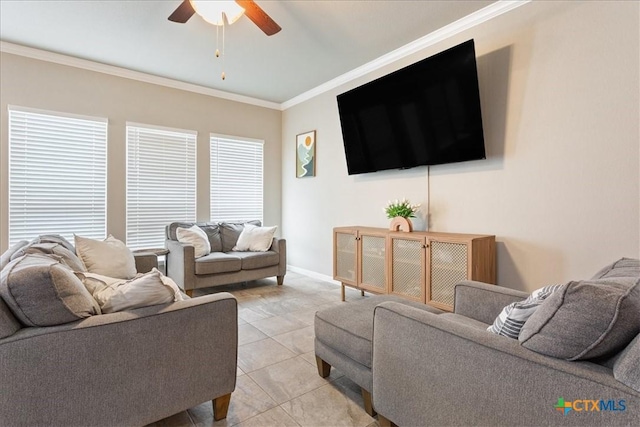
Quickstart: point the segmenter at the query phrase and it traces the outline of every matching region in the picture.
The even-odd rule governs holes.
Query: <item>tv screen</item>
[[[349,175],[392,169],[401,169],[424,165],[433,165],[481,159],[485,158],[485,152],[476,63],[474,41],[470,40],[466,42],[339,95],[337,99],[348,171]]]

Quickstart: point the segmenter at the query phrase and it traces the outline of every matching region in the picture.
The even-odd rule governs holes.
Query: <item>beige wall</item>
[[[532,2],[349,84],[293,107],[283,112],[282,176],[284,234],[287,238],[289,265],[328,276],[332,275],[332,227],[348,225],[388,226],[388,221],[381,210],[387,200],[406,196],[413,202],[430,203],[430,230],[495,234],[498,242],[498,284],[529,291],[542,285],[590,276],[603,265],[623,256],[640,256],[639,93],[639,3],[635,2]],[[473,162],[353,176],[347,175],[335,95],[471,38],[476,41],[486,144],[489,159]],[[295,134],[317,129],[317,177],[295,179]]]
[[[125,238],[125,193],[126,149],[125,126],[128,121],[197,131],[197,219],[203,221],[209,219],[209,161],[208,140],[210,132],[265,140],[264,223],[280,226],[281,214],[281,115],[280,111],[151,84],[9,54],[2,53],[0,57],[0,114],[2,131],[0,141],[0,250],[7,248],[8,204],[7,148],[8,144],[7,119],[7,105],[13,105],[108,118],[108,159],[107,232],[121,239]]]

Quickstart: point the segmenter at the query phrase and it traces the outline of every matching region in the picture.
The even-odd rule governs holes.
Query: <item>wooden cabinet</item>
[[[334,278],[342,282],[342,298],[344,302],[344,285],[376,293],[387,293],[387,286],[386,271],[387,267],[386,258],[386,234],[377,229],[340,228],[334,232]]]
[[[495,283],[495,236],[448,233],[416,232],[397,232],[379,228],[357,227],[340,227],[334,229],[334,278],[342,283],[342,297],[344,301],[344,287],[349,286],[379,294],[393,294],[412,300],[427,303],[442,309],[453,310],[454,285],[463,280],[476,280],[488,283]]]

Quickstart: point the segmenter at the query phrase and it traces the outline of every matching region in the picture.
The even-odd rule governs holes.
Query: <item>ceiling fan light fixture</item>
[[[202,17],[206,21],[214,25],[223,26],[225,17],[228,24],[231,24],[238,20],[244,13],[245,9],[241,7],[234,1],[218,1],[196,0],[189,0],[196,13]]]

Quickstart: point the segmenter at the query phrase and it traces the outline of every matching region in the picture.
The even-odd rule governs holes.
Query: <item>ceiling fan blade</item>
[[[191,17],[195,12],[189,0],[184,0],[178,7],[168,18],[171,21],[179,23],[186,23]]]
[[[270,36],[280,31],[281,27],[262,9],[252,0],[236,0],[236,3],[245,9],[245,15],[261,29],[266,35]]]

